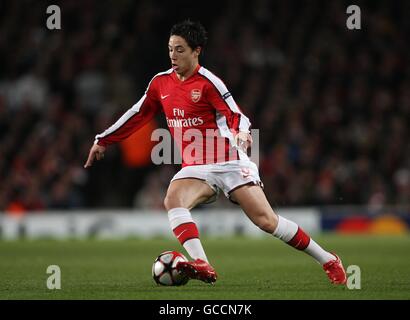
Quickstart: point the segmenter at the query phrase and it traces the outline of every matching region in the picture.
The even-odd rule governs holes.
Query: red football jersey
[[[233,135],[239,131],[249,132],[250,121],[241,111],[223,82],[207,69],[198,65],[193,75],[184,81],[179,80],[173,69],[156,74],[149,84],[144,96],[126,112],[122,116],[116,123],[102,133],[96,136],[96,143],[105,146],[124,139],[140,128],[149,121],[159,112],[164,111],[169,129],[180,150],[183,166],[214,163],[243,158],[247,158],[246,154],[236,148]]]

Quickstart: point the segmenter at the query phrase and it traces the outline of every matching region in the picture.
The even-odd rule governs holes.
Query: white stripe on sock
[[[295,235],[296,234],[298,229],[298,225],[292,221],[289,220],[279,215],[278,216],[278,224],[276,229],[273,233],[274,236],[280,239],[285,242],[289,242]]]
[[[195,238],[196,239],[190,239],[184,242],[183,246],[188,253],[191,258],[195,260],[196,259],[201,259],[207,262],[208,262],[208,260],[201,243],[199,239]]]
[[[178,225],[189,222],[194,222],[192,218],[191,214],[189,210],[181,207],[182,208],[174,208],[168,211],[168,216],[172,230],[174,230]]]
[[[326,251],[320,246],[311,238],[310,237],[310,242],[306,249],[304,251],[308,254],[310,255],[322,265],[330,261],[330,260],[334,260],[335,258],[332,254]]]

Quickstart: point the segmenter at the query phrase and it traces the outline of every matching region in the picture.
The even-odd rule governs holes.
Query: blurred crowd
[[[170,27],[176,22],[189,18],[200,20],[209,32],[209,42],[199,62],[222,78],[252,123],[252,127],[260,130],[260,174],[265,186],[265,193],[274,206],[358,204],[368,205],[409,204],[410,186],[410,149],[409,136],[410,102],[410,21],[406,15],[410,10],[410,1],[364,1],[357,3],[361,6],[362,30],[346,29],[347,3],[340,1],[222,1],[218,10],[209,5],[198,8],[183,1],[58,1],[62,13],[61,30],[47,30],[46,25],[46,7],[52,2],[23,0],[0,2],[0,211],[19,212],[30,210],[117,207],[129,207],[163,209],[162,201],[171,178],[180,168],[176,165],[155,166],[149,163],[133,165],[124,161],[124,148],[113,146],[106,153],[106,158],[87,170],[82,168],[95,135],[106,128],[139,99],[152,76],[169,68],[167,45]],[[155,126],[165,127],[164,117],[157,117]],[[221,200],[216,206],[231,206],[227,200]]]

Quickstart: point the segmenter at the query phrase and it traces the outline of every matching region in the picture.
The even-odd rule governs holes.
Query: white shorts
[[[219,163],[200,165],[195,165],[183,167],[180,171],[175,174],[171,181],[182,179],[192,178],[201,180],[207,183],[216,193],[203,203],[210,203],[216,200],[221,190],[222,190],[228,199],[235,203],[230,197],[230,195],[235,189],[248,184],[260,185],[263,189],[263,184],[260,179],[258,169],[255,163],[249,160],[235,160],[231,161]]]

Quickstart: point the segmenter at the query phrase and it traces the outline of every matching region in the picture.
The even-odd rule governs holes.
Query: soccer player
[[[280,239],[289,245],[310,255],[321,265],[333,284],[346,284],[346,274],[340,259],[336,254],[326,251],[295,223],[275,213],[265,197],[257,166],[248,157],[246,151],[252,142],[249,129],[251,124],[248,118],[243,114],[225,85],[220,79],[207,69],[199,65],[199,57],[207,41],[206,32],[202,25],[188,20],[177,24],[172,27],[168,44],[169,55],[172,68],[153,77],[142,98],[121,116],[119,120],[102,133],[97,135],[84,167],[89,168],[95,159],[102,159],[107,146],[126,138],[149,121],[159,112],[165,113],[169,129],[180,149],[183,161],[182,168],[171,180],[164,202],[172,230],[193,261],[178,263],[177,269],[191,278],[210,283],[216,282],[217,274],[210,264],[200,241],[198,229],[189,211],[199,204],[213,201],[221,190],[232,201],[239,204],[251,221],[262,230]],[[187,149],[192,148],[191,139],[185,139],[187,133],[204,139],[193,139],[202,143],[196,150],[203,150],[192,155]],[[211,140],[217,143],[207,143]]]

